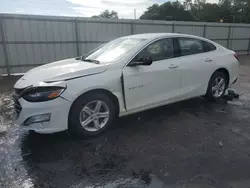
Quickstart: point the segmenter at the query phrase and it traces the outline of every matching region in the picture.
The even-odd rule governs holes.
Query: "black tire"
[[[218,71],[214,72],[210,79],[208,86],[206,95],[205,96],[209,99],[213,100],[217,100],[223,98],[225,94],[225,92],[228,86],[228,78],[226,74],[223,72]],[[223,78],[225,82],[225,87],[222,94],[218,97],[215,97],[212,90],[213,84],[215,80],[216,79],[218,78]]]
[[[116,109],[114,104],[110,98],[108,96],[101,92],[94,92],[92,93],[86,94],[79,97],[73,104],[70,110],[68,121],[68,124],[69,132],[74,135],[79,137],[80,136],[95,136],[99,134],[108,128],[113,122],[116,116]],[[98,100],[103,102],[108,106],[109,110],[109,117],[107,122],[104,127],[97,131],[89,131],[83,128],[80,122],[80,114],[85,105],[91,102],[91,101],[95,101]]]

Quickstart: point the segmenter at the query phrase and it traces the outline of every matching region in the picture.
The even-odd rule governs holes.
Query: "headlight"
[[[36,88],[32,88],[25,92],[22,97],[26,100],[30,102],[39,102],[51,100],[56,98],[60,96],[65,89],[66,88],[58,87],[38,87]]]

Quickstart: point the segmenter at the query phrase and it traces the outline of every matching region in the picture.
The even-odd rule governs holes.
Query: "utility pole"
[[[136,9],[134,9],[134,19],[136,19]]]

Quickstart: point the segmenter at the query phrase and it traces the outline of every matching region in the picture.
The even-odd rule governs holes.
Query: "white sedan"
[[[212,99],[218,99],[222,97],[229,86],[237,81],[239,66],[237,54],[208,39],[190,35],[170,33],[152,33],[127,36],[119,38],[105,44],[83,56],[50,63],[33,69],[27,72],[14,86],[14,93],[15,109],[17,113],[17,118],[16,123],[21,125],[29,130],[33,130],[39,133],[51,133],[66,130],[78,135],[87,135],[89,136],[99,134],[111,125],[116,116],[123,116],[152,108],[187,99],[199,96],[206,96]]]

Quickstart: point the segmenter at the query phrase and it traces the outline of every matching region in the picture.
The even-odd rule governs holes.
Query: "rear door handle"
[[[167,68],[172,69],[174,69],[180,67],[177,65],[172,64]]]
[[[206,61],[204,62],[212,62],[213,60],[208,58],[204,60]]]

